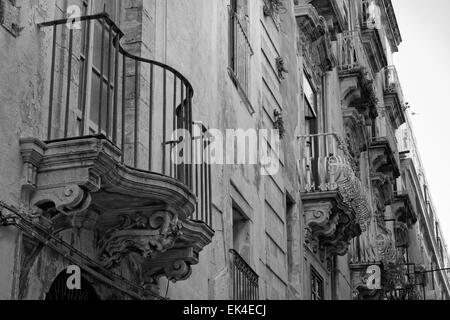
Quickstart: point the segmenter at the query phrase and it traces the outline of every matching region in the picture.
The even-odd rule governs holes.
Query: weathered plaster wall
[[[201,264],[195,267],[192,277],[186,281],[169,287],[169,296],[178,299],[198,299],[202,298],[221,299],[231,299],[232,285],[229,250],[233,246],[232,223],[232,207],[233,201],[242,207],[250,220],[249,226],[250,246],[240,252],[260,276],[260,298],[287,299],[289,286],[287,251],[286,189],[297,204],[299,200],[296,183],[295,141],[294,130],[297,126],[298,102],[298,85],[296,71],[297,65],[295,43],[295,23],[293,16],[283,21],[282,31],[276,29],[273,19],[264,17],[262,11],[262,1],[249,1],[250,41],[254,52],[250,64],[251,76],[249,99],[255,114],[251,113],[231,80],[228,71],[228,38],[229,17],[228,12],[228,1],[216,1],[196,0],[185,2],[171,0],[166,2],[166,6],[157,6],[162,11],[156,14],[160,32],[157,32],[156,58],[174,67],[188,77],[194,88],[194,118],[203,122],[209,127],[221,130],[232,129],[273,128],[273,107],[282,110],[286,123],[288,135],[283,142],[281,158],[282,172],[275,177],[261,177],[258,166],[213,166],[214,224],[216,235],[212,243],[201,255]],[[299,211],[294,209],[294,213],[291,242],[298,257],[300,256],[300,226]],[[282,82],[275,73],[275,58],[279,55],[285,58],[290,72]],[[301,291],[296,260],[291,268],[297,275],[292,278],[292,291],[298,296]],[[277,100],[270,100],[267,85],[263,82],[269,82],[270,88],[275,92]],[[161,291],[167,290],[164,281],[161,285]]]
[[[53,15],[54,7],[50,1],[19,1],[15,4],[20,7],[18,24],[21,30],[19,38],[14,37],[4,28],[0,27],[0,148],[0,199],[12,205],[18,205],[20,197],[20,187],[22,164],[19,149],[19,137],[42,135],[42,120],[45,115],[45,108],[42,104],[42,98],[46,91],[43,80],[47,70],[44,62],[46,55],[45,50],[49,45],[39,37],[40,33],[36,24]],[[0,251],[2,255],[0,262],[0,299],[17,298],[17,277],[19,257],[18,252],[18,246],[20,237],[16,229],[11,228],[0,231]]]

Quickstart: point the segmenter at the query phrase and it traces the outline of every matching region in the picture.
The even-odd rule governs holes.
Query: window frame
[[[230,75],[234,83],[250,107],[252,115],[254,112],[253,107],[251,107],[250,98],[251,70],[251,58],[254,54],[250,39],[250,33],[249,4],[251,0],[230,0],[230,3],[228,7],[229,13],[229,39],[228,48],[229,52],[228,63],[228,67]],[[245,45],[245,49],[239,50],[238,42],[239,40],[238,36],[240,33]],[[245,1],[245,5],[239,5],[240,1]],[[245,11],[238,10],[245,7]],[[244,73],[242,78],[240,73]],[[244,70],[240,70],[243,66]]]
[[[304,67],[302,77],[302,85],[303,101],[305,117],[305,135],[313,135],[318,134],[319,130],[318,103],[318,91],[308,71]],[[308,157],[313,158],[319,154],[319,147],[317,142],[317,138],[312,138],[312,137],[306,140],[306,146],[308,150]],[[310,89],[314,99],[312,107],[311,102],[307,96],[306,89],[306,85],[308,85]],[[313,116],[309,116],[310,113]]]
[[[324,293],[325,292],[324,281],[323,277],[311,266],[311,275],[310,280],[311,290],[311,300],[314,301],[323,301],[325,300]]]
[[[108,137],[107,127],[106,123],[112,119],[103,119],[101,128],[99,128],[99,119],[96,122],[91,114],[93,110],[92,101],[92,95],[94,91],[93,84],[94,77],[97,76],[100,80],[101,85],[107,90],[109,85],[111,96],[114,91],[114,79],[108,79],[108,68],[111,68],[107,61],[103,61],[103,68],[107,67],[103,71],[103,79],[101,79],[101,66],[95,66],[94,52],[95,50],[94,44],[96,39],[96,24],[100,23],[100,28],[103,23],[92,20],[87,22],[83,23],[82,30],[83,34],[82,39],[82,48],[79,56],[80,60],[80,76],[83,86],[79,88],[79,102],[75,112],[76,120],[79,134],[84,135],[104,134]],[[96,11],[96,0],[80,0],[83,6],[82,11],[82,15],[91,15],[101,13]],[[114,14],[109,16],[113,21],[118,22],[120,13],[120,1],[116,0],[105,0],[108,1],[113,1]],[[108,39],[109,28],[106,25],[105,32],[105,39]],[[103,54],[108,53],[108,47],[106,47]],[[93,111],[98,113],[98,107]],[[98,106],[103,109],[104,100],[102,106]],[[112,58],[115,59],[114,54],[112,54]]]

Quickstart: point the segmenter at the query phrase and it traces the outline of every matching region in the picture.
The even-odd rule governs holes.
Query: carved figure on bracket
[[[180,235],[182,226],[180,221],[178,220],[178,216],[167,211],[163,211],[153,214],[149,217],[139,214],[133,217],[129,215],[124,215],[122,223],[106,232],[105,236],[100,243],[100,261],[102,265],[108,268],[112,268],[118,264],[123,258],[133,252],[138,253],[144,258],[152,257],[153,253],[162,252],[171,249]]]
[[[335,58],[332,52],[331,38],[327,23],[324,17],[320,16],[315,8],[311,5],[307,5],[302,8],[303,11],[297,16],[297,21],[300,31],[299,33],[298,44],[299,51],[304,58],[311,72],[315,82],[318,82],[321,76],[326,72],[331,70],[335,66],[336,62]]]

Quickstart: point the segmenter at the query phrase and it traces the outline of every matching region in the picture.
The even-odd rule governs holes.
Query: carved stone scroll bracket
[[[305,241],[306,245],[315,253],[319,253],[321,261],[325,262],[328,257],[337,255],[341,256],[346,254],[349,249],[351,240],[361,234],[361,229],[356,221],[356,215],[351,206],[345,204],[337,192],[329,192],[327,197],[323,193],[309,194],[304,194],[304,205],[306,228],[307,231]],[[313,199],[314,196],[318,197],[323,196],[319,199]]]
[[[394,152],[391,148],[389,142],[385,139],[380,139],[373,141],[370,147],[370,160],[372,171],[372,173],[382,173],[386,175],[390,176],[394,179],[400,177],[400,172],[399,165],[396,160],[394,156]]]
[[[32,209],[33,215],[39,216],[44,215],[50,218],[59,213],[68,216],[74,216],[85,212],[89,207],[92,200],[91,195],[79,186],[75,185],[70,185],[63,187],[57,187],[50,189],[41,189],[34,192],[30,201],[30,208]]]
[[[317,203],[313,205],[306,205],[305,210],[306,224],[311,231],[313,237],[324,236],[331,236],[336,230],[337,224],[336,217],[332,218],[332,209],[333,207],[331,203]]]
[[[402,193],[396,195],[392,204],[391,209],[394,214],[393,218],[400,222],[405,223],[409,228],[417,222],[417,215],[413,208],[412,201],[408,193]]]
[[[138,253],[144,258],[153,258],[157,252],[165,252],[173,247],[177,239],[181,234],[182,225],[177,215],[167,211],[161,211],[147,216],[138,213],[134,216],[128,215],[124,215],[121,223],[107,231],[99,244],[100,252],[99,260],[104,267],[109,268],[113,268],[119,264],[123,258],[132,253]]]
[[[169,251],[156,254],[153,258],[148,258],[145,264],[145,278],[149,284],[153,283],[157,283],[158,279],[165,276],[169,281],[176,282],[185,280],[189,278],[192,272],[192,265],[198,264],[198,253],[192,248],[185,248],[183,249],[174,249]]]

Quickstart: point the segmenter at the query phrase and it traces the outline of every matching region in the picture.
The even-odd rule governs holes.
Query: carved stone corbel
[[[172,263],[168,265],[164,268],[164,273],[168,279],[170,281],[175,282],[185,280],[189,278],[192,273],[192,269],[191,267],[186,261],[182,260],[177,260]]]
[[[198,264],[198,252],[192,248],[174,249],[169,251],[158,253],[152,258],[147,258],[144,264],[146,284],[156,284],[161,277],[165,277],[171,281],[174,282],[185,280],[190,277],[192,270],[192,265]]]
[[[30,206],[34,215],[38,216],[41,215],[54,215],[58,213],[68,216],[74,216],[78,214],[83,213],[87,210],[90,205],[92,200],[91,195],[79,186],[77,185],[71,185],[63,187],[58,187],[50,189],[41,189],[34,192],[30,201]]]
[[[36,190],[37,186],[37,172],[45,153],[46,147],[44,143],[37,139],[31,138],[26,139],[20,139],[21,150],[21,154],[23,162],[22,175],[22,179],[21,183],[22,187],[22,198],[25,202],[29,201],[30,196],[32,192]]]
[[[177,215],[167,211],[162,211],[147,217],[139,213],[135,216],[123,215],[123,222],[107,231],[104,237],[100,242],[100,261],[103,266],[107,268],[112,268],[121,262],[122,259],[133,252],[137,252],[144,258],[152,257],[159,252],[165,252],[173,247],[177,238],[181,235],[180,231],[182,227]]]
[[[305,205],[305,210],[306,224],[311,231],[313,237],[325,236],[329,236],[333,235],[336,230],[337,224],[336,218],[332,216],[332,211],[333,207],[331,203],[317,203],[310,205]]]

